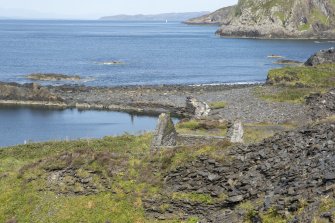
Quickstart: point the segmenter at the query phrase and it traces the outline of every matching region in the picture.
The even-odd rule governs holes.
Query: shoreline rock
[[[318,65],[323,64],[335,63],[335,49],[334,47],[326,50],[321,50],[310,57],[304,64],[306,66],[314,66]]]
[[[26,75],[27,79],[38,81],[79,81],[83,79],[80,76],[76,75],[69,75],[50,73],[33,73],[35,74]]]

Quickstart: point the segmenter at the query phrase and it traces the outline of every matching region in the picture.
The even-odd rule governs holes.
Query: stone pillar
[[[169,114],[163,113],[159,116],[159,117],[153,140],[151,146],[152,149],[156,149],[162,147],[176,146],[177,142],[177,133],[171,118]]]
[[[233,143],[242,143],[245,141],[243,140],[244,132],[243,125],[241,121],[235,121],[231,128],[228,131],[228,137],[230,137],[230,141]]]
[[[196,98],[192,97],[187,97],[186,102],[186,112],[192,115],[194,115],[195,118],[200,118],[207,117],[209,114],[211,110],[208,104],[204,102],[198,101]]]

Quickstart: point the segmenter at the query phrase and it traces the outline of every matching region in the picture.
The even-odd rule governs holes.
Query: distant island
[[[100,20],[122,21],[167,21],[165,20],[172,21],[183,21],[187,20],[191,18],[202,16],[211,13],[207,11],[203,11],[201,12],[195,12],[175,13],[167,13],[159,14],[145,15],[141,14],[135,15],[120,15],[108,16],[100,18]]]
[[[210,14],[186,20],[186,24],[218,24],[221,26],[216,34],[227,37],[262,38],[285,38],[308,39],[335,39],[335,3],[333,0],[315,1],[293,0],[280,1],[267,0],[239,0],[237,5],[223,8],[216,11]]]

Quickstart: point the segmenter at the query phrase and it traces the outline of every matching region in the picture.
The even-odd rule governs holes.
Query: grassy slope
[[[154,187],[145,183],[137,183],[129,178],[131,176],[136,177],[136,170],[134,169],[139,160],[149,152],[149,142],[151,137],[148,134],[140,137],[126,136],[115,138],[106,138],[101,140],[66,142],[55,142],[39,144],[34,144],[2,149],[0,151],[0,190],[0,203],[6,205],[0,205],[0,222],[5,222],[11,219],[15,219],[19,222],[104,222],[108,221],[113,222],[150,222],[145,219],[141,201],[141,194],[144,190],[149,191],[155,191]],[[112,188],[113,192],[103,192],[96,194],[84,196],[72,195],[67,196],[63,195],[58,195],[55,192],[44,190],[47,183],[43,178],[47,173],[43,167],[32,167],[32,171],[22,174],[22,169],[29,169],[26,165],[55,156],[66,152],[70,153],[83,148],[87,148],[95,152],[111,152],[123,155],[128,162],[126,169],[113,178]],[[49,163],[46,165],[56,165],[57,159]],[[34,175],[38,178],[32,182],[30,176]],[[133,196],[126,195],[130,192],[137,195]],[[123,174],[127,174],[129,177],[123,178]]]
[[[273,101],[286,102],[303,103],[305,97],[314,92],[324,92],[331,88],[335,87],[335,64],[325,64],[314,67],[307,67],[303,66],[299,67],[287,67],[278,69],[274,69],[269,72],[268,77],[268,81],[271,85],[276,86],[276,90],[272,91],[268,91],[260,87],[256,89],[256,94],[263,99]]]
[[[225,156],[225,152],[231,144],[225,143],[218,145],[188,148],[181,148],[174,150],[163,150],[154,155],[150,154],[149,146],[151,139],[151,134],[140,136],[131,136],[127,135],[113,138],[109,137],[99,140],[64,142],[55,142],[25,145],[0,149],[0,191],[0,222],[6,222],[13,219],[19,222],[118,222],[126,223],[159,222],[145,215],[143,204],[144,199],[164,196],[169,200],[179,200],[209,204],[221,202],[227,197],[223,194],[216,199],[207,194],[183,193],[172,193],[164,191],[162,183],[164,174],[179,167],[201,155],[205,155],[222,162],[230,158]],[[50,174],[55,171],[76,169],[76,174],[84,178],[91,173],[99,173],[99,177],[109,180],[110,189],[100,189],[100,193],[92,194],[84,194],[76,193],[77,189],[76,185],[65,188],[50,187]],[[264,221],[273,223],[286,222],[282,217],[269,212],[261,214]],[[191,216],[188,220],[183,221],[176,219],[158,221],[163,223],[182,222],[197,222],[197,217]],[[241,204],[241,208],[250,211],[250,218],[254,211],[246,204]],[[70,162],[62,162],[64,154],[70,154]],[[95,183],[99,189],[99,178]],[[162,210],[169,208],[162,205]],[[63,194],[64,191],[73,193]],[[245,222],[250,222],[248,217]]]
[[[6,205],[0,205],[0,222],[6,222],[12,220],[19,222],[117,222],[127,223],[156,222],[158,221],[144,216],[143,199],[162,196],[162,176],[167,171],[173,170],[200,155],[206,154],[219,160],[223,159],[221,150],[226,148],[229,144],[161,151],[153,156],[150,152],[150,143],[152,138],[150,134],[139,136],[126,135],[119,137],[108,137],[98,140],[87,140],[67,142],[54,142],[23,145],[0,149],[0,203]],[[99,173],[95,176],[94,185],[99,189],[99,193],[87,194],[81,194],[84,190],[80,184],[70,185],[50,185],[52,173],[71,169],[84,179],[92,173]],[[206,194],[171,193],[163,195],[169,199],[184,200],[209,204],[221,201]],[[197,222],[197,217],[191,217],[184,221],[170,219],[158,222]],[[103,188],[100,183],[101,179],[107,179],[110,188]],[[64,156],[70,157],[70,162],[62,160]],[[224,195],[219,199],[225,199]]]

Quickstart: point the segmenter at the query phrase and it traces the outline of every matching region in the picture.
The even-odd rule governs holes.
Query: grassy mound
[[[313,67],[308,67],[304,66],[298,67],[287,67],[278,69],[274,69],[269,72],[267,82],[272,85],[288,86],[309,87],[317,87],[321,88],[334,87],[335,85],[335,64],[323,64]]]
[[[270,70],[268,75],[267,82],[268,85],[275,86],[275,88],[270,88],[259,87],[255,89],[256,95],[266,100],[280,102],[287,102],[302,103],[305,101],[305,97],[313,93],[324,93],[331,88],[335,87],[335,64],[324,64],[313,67],[302,66],[296,67],[287,67],[276,69]]]

